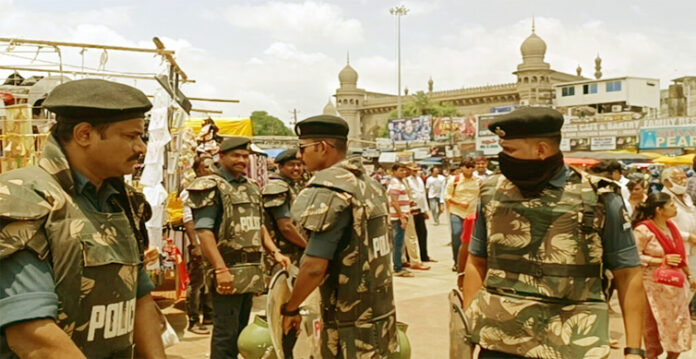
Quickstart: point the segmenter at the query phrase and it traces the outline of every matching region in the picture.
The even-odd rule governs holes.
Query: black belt
[[[238,250],[226,249],[220,249],[220,253],[223,259],[226,264],[251,263],[256,263],[260,262],[262,258],[262,254],[259,252],[247,252]]]
[[[602,264],[596,264],[573,265],[567,264],[542,263],[519,259],[492,258],[488,257],[488,268],[497,269],[515,273],[527,274],[536,277],[548,276],[569,277],[578,277],[583,278],[602,277]]]

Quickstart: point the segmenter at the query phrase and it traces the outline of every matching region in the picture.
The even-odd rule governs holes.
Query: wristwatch
[[[624,347],[624,355],[627,355],[632,354],[641,356],[641,358],[646,358],[646,351],[641,348]]]
[[[290,316],[290,317],[299,315],[300,309],[298,308],[292,311],[287,311],[286,309],[287,303],[286,303],[281,306],[281,314],[284,316]]]

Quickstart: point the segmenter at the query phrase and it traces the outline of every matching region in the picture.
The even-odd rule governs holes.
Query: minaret
[[[433,92],[433,86],[434,82],[433,81],[432,76],[431,76],[428,81],[428,92],[431,93]]]
[[[578,77],[582,77],[581,76],[582,69],[580,65],[578,63],[578,67],[576,69],[576,73]]]
[[[351,66],[349,54],[347,54],[346,62],[346,66],[340,71],[338,75],[340,86],[336,91],[336,109],[338,113],[349,125],[349,138],[354,139],[361,139],[363,132],[360,117],[360,107],[362,106],[365,95],[363,90],[357,88],[358,74]]]
[[[602,59],[600,57],[598,53],[597,56],[594,61],[595,61],[595,71],[594,75],[596,79],[600,79],[602,77],[601,66]]]

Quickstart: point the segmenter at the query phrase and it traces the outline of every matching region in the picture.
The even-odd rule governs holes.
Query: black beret
[[[556,136],[561,134],[561,130],[564,120],[561,113],[553,109],[540,107],[522,107],[514,111],[497,117],[494,121],[489,124],[488,129],[497,135],[502,139],[512,139]]]
[[[58,115],[58,120],[69,121],[88,120],[93,123],[109,123],[139,118],[143,118],[145,113],[151,109],[152,105],[144,93],[136,88],[120,83],[97,79],[81,79],[67,82],[57,86],[49,94],[43,104],[46,109]]]
[[[276,156],[275,161],[277,163],[281,164],[288,161],[293,160],[297,160],[297,150],[296,148],[293,148],[285,150]]]
[[[222,142],[220,148],[220,152],[224,153],[236,149],[249,149],[250,140],[248,137],[236,136],[231,136],[225,138]]]
[[[302,120],[295,125],[295,132],[300,139],[321,138],[328,138],[347,139],[349,128],[347,122],[343,119],[339,117],[330,115],[318,115]]]

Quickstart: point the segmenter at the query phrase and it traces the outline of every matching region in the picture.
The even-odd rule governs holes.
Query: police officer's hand
[[[424,215],[426,220],[430,218],[430,215],[426,212],[424,212]]]
[[[681,255],[677,254],[668,254],[664,256],[664,260],[667,265],[672,266],[677,266],[682,262],[682,258]]]
[[[276,262],[280,264],[285,268],[287,269],[291,262],[290,258],[284,255],[279,251],[275,251],[277,252],[274,252],[274,258]]]
[[[296,335],[299,335],[300,331],[300,326],[302,319],[302,317],[298,314],[299,315],[291,316],[283,316],[282,325],[284,334],[288,334],[291,330],[295,331]]]
[[[219,294],[224,295],[229,295],[234,294],[234,277],[229,271],[225,270],[223,271],[216,271],[215,277],[216,279],[216,290]]]

